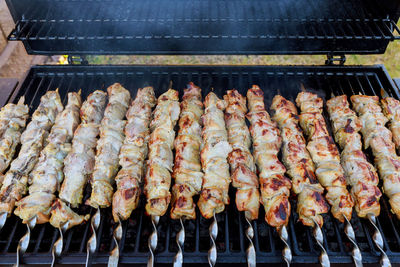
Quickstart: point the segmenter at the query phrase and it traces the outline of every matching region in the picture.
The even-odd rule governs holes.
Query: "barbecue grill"
[[[30,54],[69,54],[71,66],[33,66],[23,81],[10,97],[10,103],[25,95],[27,104],[34,110],[45,92],[58,88],[65,105],[67,93],[81,89],[83,100],[95,89],[103,89],[117,81],[135,95],[135,89],[150,85],[154,87],[157,96],[166,91],[171,84],[181,93],[186,84],[192,81],[203,89],[203,94],[213,91],[221,97],[227,89],[236,88],[243,94],[255,83],[264,90],[266,106],[269,106],[274,95],[279,94],[293,101],[303,86],[328,100],[332,95],[346,94],[388,95],[400,100],[400,91],[383,66],[344,66],[346,54],[384,53],[389,42],[400,38],[396,23],[400,15],[400,4],[395,1],[358,0],[346,1],[267,1],[201,0],[191,1],[175,0],[137,1],[115,0],[94,1],[84,0],[38,0],[34,5],[28,0],[6,0],[16,25],[8,39],[22,41]],[[327,54],[326,66],[193,66],[87,65],[84,56],[91,54]],[[238,212],[232,200],[225,212],[217,215],[219,231],[216,241],[218,256],[217,263],[246,264],[246,224],[244,215]],[[145,264],[149,254],[148,239],[153,230],[150,218],[144,214],[144,199],[129,220],[122,222],[123,230],[120,242],[120,263]],[[293,197],[291,218],[287,228],[294,263],[318,263],[320,251],[313,237],[312,230],[299,222]],[[189,264],[206,264],[210,243],[209,230],[210,220],[203,219],[197,210],[197,220],[185,222],[184,263]],[[282,263],[282,243],[277,232],[264,221],[264,212],[261,208],[259,219],[252,222],[257,263]],[[36,226],[31,232],[29,246],[20,261],[27,264],[44,264],[52,262],[52,249],[60,235],[60,231],[46,224]],[[352,263],[352,245],[346,236],[343,225],[327,213],[322,229],[325,247],[331,263]],[[84,264],[87,258],[86,245],[93,231],[89,222],[64,232],[62,253],[57,259],[57,264]],[[400,222],[390,211],[390,206],[385,195],[381,200],[381,214],[376,220],[376,224],[383,237],[383,248],[392,263],[400,263]],[[175,239],[181,223],[166,216],[161,217],[158,226],[158,244],[155,254],[156,264],[171,263],[178,249]],[[0,231],[0,264],[15,264],[18,242],[26,231],[26,226],[15,216],[11,216]],[[104,209],[97,232],[97,250],[89,256],[89,264],[106,264],[114,247],[113,230],[116,226],[112,219],[111,209]],[[368,220],[360,219],[353,213],[352,224],[364,263],[378,263],[382,254],[374,241],[375,230]],[[78,211],[82,214],[96,212],[83,204]],[[85,199],[91,195],[88,187]],[[234,200],[234,189],[230,194]],[[370,152],[366,151],[371,160]]]

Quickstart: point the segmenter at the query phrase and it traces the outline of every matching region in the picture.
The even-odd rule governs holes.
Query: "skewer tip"
[[[19,266],[20,264],[20,259],[21,255],[25,253],[29,245],[31,233],[32,229],[36,226],[37,220],[37,216],[35,216],[29,220],[28,221],[26,225],[27,225],[27,231],[24,236],[23,235],[19,241],[16,254],[16,264],[14,265]]]
[[[64,233],[68,230],[69,226],[69,222],[66,222],[59,227],[57,228],[59,232],[59,237],[54,244],[52,250],[52,261],[51,265],[52,267],[55,265],[57,257],[58,257],[61,255],[63,248],[63,237]]]
[[[113,237],[115,245],[114,249],[112,250],[110,254],[108,263],[108,267],[116,267],[118,266],[119,258],[120,243],[122,236],[122,225],[120,217],[118,215],[117,219],[117,223],[116,227],[113,232]]]
[[[246,236],[249,242],[248,249],[247,247],[246,252],[247,262],[249,267],[255,267],[256,265],[256,253],[255,248],[253,242],[254,234],[254,230],[250,220],[246,217],[246,219],[248,226],[246,230]]]
[[[362,261],[362,256],[360,250],[358,246],[355,238],[355,234],[352,226],[349,220],[344,216],[345,220],[345,225],[344,230],[346,235],[352,244],[353,245],[352,254],[353,259],[355,264],[355,266],[359,267],[363,266]]]
[[[218,225],[215,212],[214,210],[213,216],[213,220],[209,228],[209,232],[210,238],[212,243],[210,248],[208,252],[208,261],[210,266],[214,266],[216,264],[217,256],[216,239],[218,235]]]
[[[2,212],[0,215],[0,230],[2,229],[7,219],[8,215],[8,213],[6,212]]]
[[[321,251],[319,258],[320,263],[322,267],[328,267],[330,266],[330,262],[329,257],[325,249],[323,244],[324,242],[323,234],[321,229],[317,222],[313,219],[314,223],[313,230],[313,235]]]
[[[380,261],[381,266],[387,267],[391,267],[392,266],[390,261],[383,248],[384,248],[384,244],[382,235],[377,225],[376,217],[372,214],[368,214],[367,217],[374,229],[373,240],[376,246],[379,250],[381,252],[381,256]]]
[[[290,266],[292,259],[292,253],[291,249],[289,245],[289,235],[287,231],[287,227],[284,225],[278,228],[277,229],[278,233],[280,238],[284,244],[284,249],[282,250],[282,254],[283,258],[288,266]]]
[[[173,266],[176,267],[181,267],[183,264],[183,248],[185,240],[185,230],[182,218],[180,220],[181,230],[177,233],[176,238],[176,242],[178,247],[178,251],[175,256],[174,259]]]
[[[152,225],[153,227],[153,231],[150,235],[148,241],[148,245],[150,254],[148,260],[147,266],[149,267],[153,267],[154,265],[155,258],[155,254],[154,254],[157,247],[158,239],[158,235],[157,226],[159,222],[160,216],[152,215],[151,218]]]

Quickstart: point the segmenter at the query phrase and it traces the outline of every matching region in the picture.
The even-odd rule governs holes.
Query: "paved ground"
[[[14,24],[5,2],[5,0],[0,0],[0,78],[16,78],[21,79],[29,68],[33,63],[39,64],[46,61],[47,57],[40,57],[28,55],[27,54],[24,47],[21,42],[7,42],[6,38],[13,28]]]

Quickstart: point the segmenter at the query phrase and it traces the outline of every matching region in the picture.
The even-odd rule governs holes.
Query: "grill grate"
[[[27,77],[14,97],[25,96],[32,109],[38,105],[40,97],[47,91],[58,87],[65,103],[66,92],[82,89],[83,98],[96,89],[105,88],[116,81],[120,82],[134,94],[134,88],[150,85],[154,86],[157,94],[166,90],[171,80],[175,89],[182,90],[190,80],[202,87],[204,95],[212,89],[221,96],[226,89],[237,88],[242,94],[253,84],[259,84],[265,93],[267,107],[278,92],[289,99],[294,100],[300,89],[301,82],[307,88],[313,90],[323,97],[330,97],[331,93],[338,94],[346,93],[350,95],[360,93],[371,95],[381,95],[381,87],[390,95],[399,98],[399,94],[384,68],[379,66],[369,67],[250,67],[183,67],[171,66],[167,67],[119,66],[41,66],[32,68]],[[244,236],[245,226],[244,215],[238,213],[233,200],[226,212],[217,215],[220,232],[217,239],[218,263],[246,263],[245,251],[248,242]],[[121,241],[122,250],[120,263],[146,263],[148,254],[147,239],[152,230],[149,218],[143,214],[143,204],[127,221],[123,222],[125,232]],[[207,263],[207,251],[209,247],[208,227],[210,222],[204,219],[198,213],[197,220],[184,222],[186,231],[184,254],[184,263]],[[255,233],[254,243],[257,254],[257,263],[275,263],[282,262],[281,254],[282,244],[276,231],[264,222],[264,211],[260,210],[260,220],[253,222]],[[297,222],[297,215],[293,213],[288,228],[294,263],[317,263],[319,252],[312,237],[311,231]],[[343,227],[330,215],[326,215],[323,229],[325,244],[332,263],[352,263],[351,246],[344,234]],[[43,264],[51,262],[51,248],[58,236],[57,230],[47,224],[36,226],[32,234],[31,241],[27,251],[23,257],[23,262],[27,264],[39,263]],[[383,233],[386,252],[392,263],[400,263],[400,222],[391,214],[387,199],[383,196],[381,215],[377,218],[379,230]],[[71,229],[65,235],[65,245],[63,253],[58,262],[63,264],[84,263],[86,256],[86,244],[91,232],[89,223]],[[171,221],[168,216],[162,216],[159,225],[159,240],[156,256],[156,263],[171,263],[177,250],[175,236],[179,229],[179,221]],[[17,244],[19,239],[25,232],[26,227],[13,215],[0,232],[0,264],[14,263]],[[354,216],[351,221],[356,234],[356,238],[362,252],[364,263],[375,263],[379,262],[379,254],[372,240],[373,230],[368,222]],[[99,230],[98,251],[93,258],[93,263],[107,263],[109,252],[113,249],[112,232],[114,227],[109,210],[104,210]],[[91,211],[85,207],[82,213]]]
[[[393,31],[398,31],[395,22],[398,18],[395,8],[399,9],[399,6],[392,8],[376,0],[327,1],[323,0],[306,0],[302,1],[284,0],[280,1],[252,0],[219,0],[215,1],[201,0],[190,1],[180,0],[171,1],[163,0],[132,1],[124,0],[90,1],[55,1],[41,0],[33,5],[29,4],[29,0],[7,0],[17,25],[8,38],[12,40],[23,40],[29,53],[50,54],[266,54],[355,53],[383,53],[389,41],[396,39]]]

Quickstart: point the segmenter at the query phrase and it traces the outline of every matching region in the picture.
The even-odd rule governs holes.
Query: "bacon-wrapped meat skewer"
[[[0,111],[0,186],[2,185],[3,177],[3,173],[9,166],[14,156],[16,149],[17,145],[20,143],[21,133],[26,126],[26,122],[29,116],[29,110],[28,105],[24,104],[25,98],[21,97],[17,104],[10,103],[5,105]]]
[[[108,104],[104,113],[104,117],[101,122],[100,131],[100,138],[97,143],[96,151],[95,165],[91,179],[92,191],[91,195],[86,204],[87,204],[95,208],[101,207],[102,208],[110,206],[112,202],[114,178],[117,173],[119,165],[119,153],[124,140],[124,132],[123,132],[126,122],[122,119],[124,118],[129,105],[130,95],[129,91],[122,87],[119,83],[116,83],[107,88],[109,99]]]
[[[72,141],[72,148],[64,160],[64,178],[59,195],[60,198],[55,200],[51,207],[51,213],[50,224],[59,229],[60,234],[59,239],[55,242],[52,251],[54,265],[56,258],[62,252],[63,238],[63,232],[89,219],[90,214],[84,215],[80,215],[73,211],[70,206],[75,207],[82,203],[83,193],[84,189],[89,177],[93,171],[95,159],[95,150],[98,134],[99,136],[99,125],[103,115],[105,107],[107,93],[97,90],[89,95],[86,100],[82,105],[80,111],[80,118],[81,122],[75,131]]]
[[[180,112],[179,97],[177,90],[170,89],[160,96],[157,101],[157,105],[153,114],[153,119],[150,124],[151,133],[149,143],[149,155],[147,163],[147,170],[145,178],[144,192],[147,198],[147,202],[145,207],[146,213],[152,217],[153,232],[149,239],[150,256],[148,266],[153,266],[154,262],[154,254],[157,244],[157,227],[159,217],[164,215],[169,205],[171,196],[170,192],[171,178],[171,173],[173,169],[173,152],[175,133],[174,128],[179,117]]]
[[[253,157],[250,151],[251,142],[251,138],[249,130],[246,124],[246,120],[245,115],[247,111],[246,100],[237,90],[228,90],[224,98],[227,105],[225,112],[225,121],[227,129],[229,142],[233,150],[228,156],[228,161],[230,165],[232,185],[237,188],[236,195],[236,206],[239,211],[244,211],[248,227],[246,231],[246,235],[249,241],[249,248],[246,250],[248,266],[255,266],[256,262],[256,258],[255,249],[253,243],[254,232],[251,221],[258,218],[260,202],[259,183],[257,175],[255,174],[256,168]]]
[[[117,189],[113,196],[112,209],[113,217],[117,225],[113,233],[114,240],[116,245],[110,254],[108,266],[117,266],[119,259],[119,243],[122,236],[122,225],[121,220],[126,220],[130,217],[133,210],[137,208],[141,192],[140,186],[142,182],[144,174],[144,165],[148,152],[148,142],[150,133],[149,126],[152,116],[151,112],[156,102],[153,87],[146,87],[142,89],[138,89],[136,97],[132,102],[126,114],[127,122],[124,132],[125,134],[125,140],[120,150],[119,159],[119,163],[122,167],[115,178],[117,186]]]
[[[63,171],[64,163],[64,159],[71,149],[71,141],[75,130],[80,121],[79,114],[81,103],[81,98],[80,93],[68,93],[68,102],[64,110],[58,115],[47,139],[47,145],[41,152],[39,160],[30,175],[29,184],[29,195],[17,202],[16,207],[15,214],[21,218],[25,224],[34,217],[37,216],[37,223],[44,223],[48,222],[50,215],[50,208],[55,198],[55,193],[59,188],[64,176]]]
[[[63,177],[63,162],[65,157],[71,149],[71,144],[69,143],[72,138],[75,129],[79,122],[79,111],[81,103],[80,93],[68,93],[68,103],[65,109],[57,115],[55,122],[51,130],[50,134],[46,140],[47,144],[45,148],[41,151],[39,160],[32,171],[28,180],[29,185],[29,195],[15,203],[16,207],[15,214],[21,218],[28,228],[26,234],[20,239],[17,251],[17,266],[19,263],[20,253],[24,253],[29,245],[30,238],[30,234],[37,223],[41,224],[49,221],[51,204],[55,198],[54,192],[58,189]]]
[[[300,120],[300,124],[308,137],[308,143],[307,148],[311,155],[313,162],[317,165],[316,174],[320,183],[324,186],[327,191],[326,198],[332,207],[331,212],[336,219],[345,224],[344,231],[350,241],[353,245],[352,255],[356,266],[362,266],[362,256],[356,241],[354,231],[350,223],[352,215],[352,208],[354,204],[353,198],[347,189],[346,179],[341,164],[339,152],[337,147],[329,133],[327,127],[325,120],[322,114],[323,108],[323,100],[315,94],[307,92],[300,92],[296,99],[297,106],[301,109]]]
[[[204,174],[203,178],[202,189],[198,203],[198,206],[202,216],[208,219],[213,217],[214,219],[210,227],[210,234],[212,245],[208,253],[208,260],[210,265],[214,266],[216,262],[217,254],[215,239],[218,233],[218,227],[215,215],[224,211],[225,205],[229,204],[229,198],[228,193],[230,180],[229,165],[227,159],[228,155],[232,150],[228,141],[228,137],[224,119],[224,110],[226,106],[225,101],[219,99],[215,93],[211,92],[206,97],[204,102],[205,108],[205,112],[202,117],[203,127],[202,133],[203,147],[201,151],[201,163]]]
[[[236,205],[239,211],[244,211],[246,216],[250,220],[258,219],[259,205],[259,199],[260,195],[258,190],[259,184],[257,175],[255,174],[256,168],[250,149],[251,143],[251,136],[245,120],[245,115],[247,111],[246,100],[237,90],[228,90],[226,96],[225,94],[224,99],[227,104],[225,111],[225,121],[228,133],[228,139],[233,151],[228,155],[228,159],[231,169],[231,173],[232,185],[237,188],[236,195]]]
[[[361,125],[361,132],[363,137],[365,149],[371,147],[376,166],[383,182],[383,191],[388,197],[393,211],[400,219],[400,159],[396,154],[395,145],[392,141],[392,134],[385,126],[388,120],[382,112],[379,102],[379,97],[375,96],[353,95],[351,99],[353,107],[360,117]],[[367,216],[375,231],[373,240],[381,253],[381,259],[380,261],[382,266],[391,266],[390,261],[384,250],[383,239],[376,222],[376,215],[372,213],[367,213]],[[368,192],[372,199],[372,193]],[[358,170],[357,174],[362,173]],[[385,107],[385,102],[382,103]]]
[[[321,215],[329,211],[329,207],[322,195],[324,190],[318,181],[315,175],[315,167],[310,155],[306,147],[306,143],[299,125],[298,115],[296,106],[290,101],[279,95],[273,98],[271,109],[274,113],[272,118],[278,125],[280,129],[283,142],[282,152],[283,158],[283,162],[287,169],[287,174],[292,178],[292,190],[297,196],[297,212],[299,216],[299,220],[306,226],[314,226],[315,221],[321,228],[323,224],[323,219]]]
[[[56,199],[52,205],[50,222],[54,227],[59,228],[68,223],[68,228],[82,223],[87,217],[76,214],[70,207],[78,207],[82,202],[84,187],[86,184],[89,176],[93,171],[95,155],[94,151],[99,133],[99,125],[103,116],[106,100],[106,93],[98,90],[89,95],[86,100],[82,105],[80,111],[80,116],[81,122],[75,131],[72,141],[72,148],[64,160],[64,178],[59,195],[60,199]]]
[[[307,92],[300,92],[296,99],[297,106],[301,109],[301,113],[299,117],[301,126],[308,138],[307,148],[311,155],[311,157],[317,168],[316,173],[319,181],[327,190],[326,198],[331,206],[331,212],[335,218],[342,222],[346,219],[350,220],[354,203],[352,198],[346,187],[346,180],[343,169],[340,163],[340,159],[339,152],[333,140],[328,131],[325,120],[322,114],[323,104],[323,100],[315,94]]]
[[[372,214],[377,217],[380,212],[380,207],[379,200],[381,196],[381,192],[377,186],[379,179],[375,168],[367,161],[366,157],[362,151],[362,144],[359,132],[362,128],[362,124],[354,111],[350,109],[346,94],[331,99],[327,101],[327,107],[332,123],[335,139],[342,149],[341,158],[341,162],[351,188],[351,193],[355,201],[355,209],[359,217],[365,218],[368,214]]]
[[[396,147],[396,149],[400,149],[400,101],[395,99],[391,97],[387,97],[383,99],[382,98],[381,103],[383,108],[383,112],[385,116],[389,119],[390,125],[389,123],[389,127],[392,133],[393,141]]]
[[[267,223],[274,227],[279,227],[287,224],[290,216],[290,204],[288,198],[290,194],[291,183],[289,179],[284,176],[286,170],[282,163],[279,161],[278,156],[282,142],[276,123],[272,122],[269,115],[265,109],[264,102],[264,95],[262,90],[257,86],[253,86],[247,93],[247,97],[249,104],[249,112],[247,115],[251,125],[250,130],[253,140],[253,153],[259,172],[260,179],[261,201],[265,210],[265,219]]]
[[[151,112],[156,102],[153,87],[146,87],[138,90],[137,95],[126,114],[127,119],[127,123],[125,127],[125,139],[120,151],[119,158],[119,163],[122,167],[115,178],[117,185],[117,190],[114,195],[112,209],[114,219],[116,222],[120,219],[125,220],[129,218],[132,212],[138,205],[140,194],[140,185],[142,182],[144,174],[144,163],[147,157],[148,149],[148,142],[150,134],[149,130],[149,126],[151,119]]]
[[[18,156],[11,164],[10,168],[5,175],[3,184],[0,193],[0,213],[7,213],[9,216],[12,212],[16,201],[20,200],[25,194],[27,190],[28,178],[30,173],[36,164],[48,134],[55,121],[57,115],[64,109],[59,95],[58,90],[55,91],[48,91],[41,99],[39,106],[32,115],[32,119],[21,136],[21,142],[22,146]]]
[[[200,147],[202,142],[201,135],[202,126],[201,125],[201,117],[203,113],[203,104],[201,100],[201,89],[192,83],[189,83],[182,97],[180,118],[178,123],[179,129],[177,136],[174,143],[175,151],[175,158],[174,167],[172,175],[175,181],[172,191],[171,211],[170,215],[172,219],[180,219],[181,229],[177,235],[178,252],[175,257],[174,262],[174,266],[182,266],[183,260],[183,253],[182,248],[184,244],[185,232],[182,219],[196,219],[195,207],[196,207],[192,197],[200,193],[203,175],[202,171],[200,157]]]
[[[366,149],[371,147],[374,158],[378,171],[383,182],[383,192],[388,196],[392,211],[400,220],[400,158],[396,155],[395,145],[392,141],[392,132],[384,126],[390,120],[383,114],[381,106],[379,104],[379,96],[352,95],[351,100],[353,107],[360,117],[362,123],[362,127],[361,131],[364,139],[364,145]]]
[[[90,181],[92,191],[89,199],[85,203],[97,209],[91,220],[92,235],[87,242],[87,251],[86,266],[90,258],[97,248],[97,230],[100,224],[101,215],[100,208],[105,208],[111,206],[114,189],[113,186],[115,177],[119,167],[119,153],[124,141],[124,130],[126,123],[124,118],[130,102],[130,93],[120,83],[115,83],[107,88],[108,97],[108,102],[100,127],[100,137],[97,143],[94,169]]]
[[[297,196],[297,212],[299,216],[299,220],[306,226],[312,226],[314,230],[313,234],[321,250],[320,261],[323,266],[329,266],[329,259],[323,244],[323,236],[320,228],[323,224],[323,217],[320,215],[329,212],[329,207],[322,195],[324,190],[316,178],[314,164],[306,147],[306,142],[299,126],[299,120],[296,106],[290,101],[279,95],[273,98],[271,109],[274,112],[273,119],[278,125],[280,129],[283,142],[282,154],[284,163],[287,168],[287,174],[292,178],[292,190]]]
[[[276,123],[272,122],[268,113],[265,108],[264,101],[264,93],[258,86],[254,85],[247,92],[247,96],[249,112],[246,116],[250,122],[250,131],[253,142],[253,153],[256,165],[258,166],[261,197],[261,203],[263,204],[265,212],[265,219],[268,224],[276,228],[285,246],[282,252],[283,257],[289,266],[292,258],[292,254],[288,242],[288,236],[286,226],[289,220],[291,208],[289,200],[291,185],[290,180],[284,176],[286,170],[282,163],[279,161],[278,156],[282,142]]]

